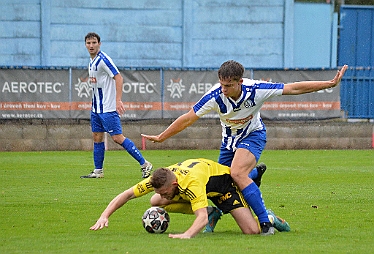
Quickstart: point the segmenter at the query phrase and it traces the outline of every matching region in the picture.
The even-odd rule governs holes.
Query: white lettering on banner
[[[2,103],[0,108],[9,109],[22,109],[22,105],[21,103],[17,104],[10,104],[4,103],[3,105]]]
[[[324,92],[328,93],[332,93],[333,92],[333,88],[328,88],[326,89],[322,89],[324,90],[315,91],[318,93],[326,93]]]
[[[92,105],[91,107],[91,103],[80,103],[82,104],[78,104],[78,108],[81,109],[91,109]]]
[[[180,79],[170,79],[170,83],[167,87],[167,91],[171,92],[170,93],[170,97],[173,98],[181,98],[183,97],[182,93],[186,90],[184,85],[182,84],[183,80],[179,78]],[[213,83],[191,83],[190,86],[188,93],[191,94],[197,94],[202,95],[206,93],[207,91],[213,87]]]
[[[316,117],[316,114],[313,112],[309,112],[311,113],[278,113],[278,117],[284,118],[282,117],[297,118],[302,118],[300,117],[308,118],[312,117],[312,118]]]
[[[192,83],[189,90],[190,95],[191,93],[200,94],[205,94],[213,85],[210,83],[196,83],[198,84]]]
[[[125,93],[138,93],[143,94],[150,93],[154,93],[154,87],[158,84],[154,83],[125,83],[124,82],[122,91]]]
[[[37,113],[15,113],[17,114],[12,113],[10,114],[1,114],[2,118],[43,118],[43,114]]]
[[[64,83],[60,83],[58,82],[54,83],[50,82],[29,82],[31,83],[23,82],[5,82],[2,88],[2,93],[38,93],[36,92],[43,93],[61,93],[61,87],[64,86]]]
[[[135,118],[138,116],[135,114],[130,114],[126,113],[124,114],[120,117],[127,118]]]

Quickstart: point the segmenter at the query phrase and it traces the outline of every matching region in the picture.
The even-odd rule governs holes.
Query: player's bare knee
[[[232,171],[231,170],[230,174],[234,181],[236,182],[240,182],[243,177],[245,177],[245,173],[244,175],[238,172]]]
[[[112,138],[112,140],[116,143],[120,145],[122,145],[122,143],[123,143],[125,139],[123,135],[113,135]]]
[[[154,195],[150,198],[150,202],[151,206],[159,206],[160,204],[160,197],[158,197],[155,195]]]
[[[170,201],[161,197],[160,195],[156,193],[157,194],[155,194],[151,197],[150,202],[151,206],[157,206],[162,207],[166,205],[170,204]]]

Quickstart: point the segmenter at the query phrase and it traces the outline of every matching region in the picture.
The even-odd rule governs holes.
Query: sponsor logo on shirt
[[[253,115],[252,114],[248,116],[248,117],[240,119],[226,119],[226,122],[234,124],[244,124],[253,119]]]

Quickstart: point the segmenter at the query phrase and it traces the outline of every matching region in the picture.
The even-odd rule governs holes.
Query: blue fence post
[[[163,68],[160,68],[160,86],[161,92],[160,90],[161,94],[161,119],[164,119],[164,72]]]

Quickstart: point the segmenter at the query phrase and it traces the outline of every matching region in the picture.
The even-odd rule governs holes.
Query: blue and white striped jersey
[[[90,83],[92,87],[92,111],[96,113],[103,113],[116,111],[116,86],[115,81],[113,77],[120,73],[110,57],[104,52],[100,51],[95,58],[90,61],[88,69],[89,71],[89,77]]]
[[[216,111],[220,118],[222,129],[222,141],[228,149],[232,148],[236,149],[236,145],[243,138],[253,131],[265,129],[265,128],[260,115],[260,109],[266,100],[272,97],[281,95],[283,91],[284,83],[272,83],[256,80],[247,79],[245,78],[242,85],[242,93],[240,97],[237,101],[223,95],[220,84],[219,83],[212,87],[193,107],[194,111],[197,116],[201,117],[211,111]]]

